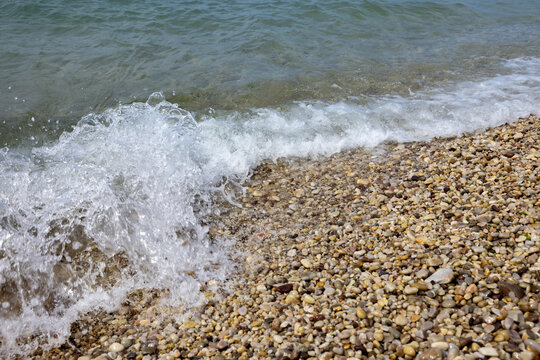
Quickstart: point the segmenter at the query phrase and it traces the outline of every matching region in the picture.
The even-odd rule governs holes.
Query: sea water
[[[220,216],[219,202],[237,203],[235,195],[257,165],[275,159],[324,156],[354,147],[373,147],[383,142],[423,140],[495,126],[540,110],[540,3],[536,1],[226,1],[98,1],[0,1],[0,353],[3,358],[61,344],[69,335],[70,324],[87,311],[116,308],[132,290],[156,288],[169,291],[169,301],[188,310],[204,302],[199,289],[210,284],[225,284],[233,275],[230,240],[208,237],[208,220]]]

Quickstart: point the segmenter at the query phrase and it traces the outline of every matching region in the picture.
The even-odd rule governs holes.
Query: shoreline
[[[156,302],[165,292],[134,293],[121,310],[113,314],[92,314],[73,325],[69,344],[34,356],[48,358],[100,359],[251,358],[341,359],[382,357],[412,359],[506,358],[537,359],[540,353],[540,187],[540,146],[540,120],[534,115],[509,124],[458,137],[382,146],[372,153],[361,149],[346,151],[320,160],[305,160],[262,165],[246,183],[247,193],[241,200],[243,208],[228,207],[209,233],[214,237],[233,237],[240,259],[237,283],[233,284],[231,293],[223,297],[208,291],[205,295],[209,301],[198,314],[180,323]]]

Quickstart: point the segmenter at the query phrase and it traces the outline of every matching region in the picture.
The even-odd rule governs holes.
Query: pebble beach
[[[178,319],[160,302],[166,291],[133,293],[118,312],[88,314],[72,326],[72,335],[66,344],[49,352],[37,351],[34,358],[63,359],[207,359],[507,359],[536,360],[540,359],[540,119],[533,115],[505,125],[456,137],[420,142],[386,144],[370,150],[355,149],[321,159],[281,161],[260,166],[245,185],[245,194],[237,199],[242,206],[225,205],[221,216],[212,222],[210,237],[234,240],[237,271],[227,291],[202,290],[208,302]]]

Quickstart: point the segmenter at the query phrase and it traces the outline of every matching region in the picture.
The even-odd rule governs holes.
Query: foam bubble
[[[8,149],[0,149],[0,305],[2,354],[26,354],[39,345],[46,347],[60,344],[68,337],[70,324],[83,313],[96,308],[114,309],[134,288],[169,288],[173,300],[189,308],[203,301],[199,288],[210,280],[224,281],[230,274],[229,251],[223,242],[209,241],[204,219],[214,211],[213,202],[224,193],[226,184],[241,184],[261,161],[281,158],[328,155],[347,148],[376,146],[384,141],[425,140],[435,136],[447,136],[500,124],[531,112],[540,112],[540,58],[513,59],[506,64],[510,73],[480,80],[454,84],[404,97],[377,97],[364,99],[364,104],[350,102],[326,103],[317,101],[296,103],[282,108],[254,109],[248,112],[214,112],[197,123],[189,112],[165,101],[159,93],[153,94],[146,103],[136,103],[85,116],[71,132],[66,132],[54,144],[33,149],[30,155]]]

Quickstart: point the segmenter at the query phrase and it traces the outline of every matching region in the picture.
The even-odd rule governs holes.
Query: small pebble
[[[443,350],[447,350],[449,346],[447,342],[435,342],[431,344],[431,347],[437,349]]]
[[[404,289],[404,293],[408,295],[412,295],[418,293],[418,288],[410,286],[406,286]]]
[[[499,356],[497,351],[498,350],[492,347],[482,347],[477,350],[482,354],[482,355],[490,357],[497,357]]]
[[[416,351],[415,350],[412,346],[408,345],[403,348],[403,353],[408,356],[414,357],[416,355]]]
[[[536,358],[536,354],[531,351],[525,350],[519,354],[519,359],[522,360],[535,360]]]
[[[365,319],[367,316],[366,312],[360,307],[358,307],[356,311],[356,314],[359,319]]]
[[[238,314],[243,316],[247,314],[247,308],[244,306],[240,307],[238,310]]]
[[[443,354],[441,350],[437,348],[433,348],[422,351],[419,355],[418,354],[417,360],[442,360],[443,358]]]
[[[300,261],[302,265],[306,268],[308,268],[308,269],[312,267],[312,264],[310,260],[308,259],[303,259]]]
[[[402,315],[397,315],[394,321],[397,326],[406,326],[404,325],[408,324],[408,318]]]
[[[124,346],[122,344],[118,343],[114,342],[116,343],[111,344],[108,349],[109,351],[114,353],[123,351],[124,350]]]
[[[425,280],[426,284],[431,282],[435,283],[446,284],[451,282],[454,276],[454,273],[452,269],[448,268],[441,268],[434,273]]]
[[[224,350],[228,348],[229,347],[229,343],[225,340],[220,340],[216,345],[217,349],[220,350]]]

